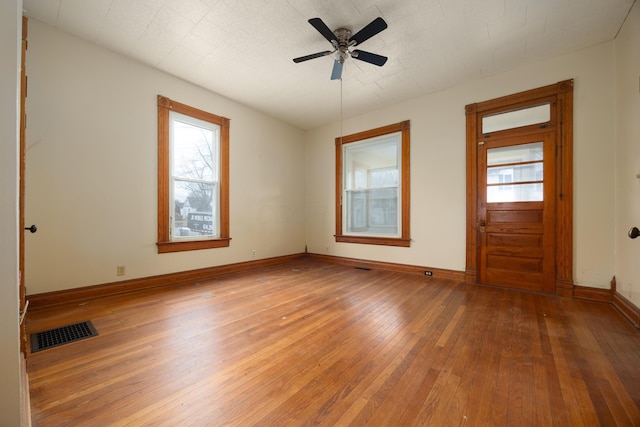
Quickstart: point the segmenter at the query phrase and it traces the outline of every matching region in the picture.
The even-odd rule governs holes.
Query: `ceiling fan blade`
[[[330,42],[333,44],[334,41],[338,42],[335,35],[320,18],[312,18],[307,21]]]
[[[309,60],[329,55],[333,52],[329,51],[322,51],[324,52],[320,52],[300,57],[296,58],[293,59],[293,62],[298,63]]]
[[[379,66],[381,66],[385,64],[388,58],[384,56],[360,50],[355,50],[351,52],[352,59],[353,58],[366,62]]]
[[[355,45],[360,44],[382,31],[387,28],[387,23],[380,17],[378,17],[351,37],[348,41],[355,41]]]
[[[331,76],[331,80],[336,80],[341,79],[342,72],[343,68],[343,63],[337,60],[335,60]]]

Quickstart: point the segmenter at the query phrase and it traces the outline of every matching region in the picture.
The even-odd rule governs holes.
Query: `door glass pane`
[[[543,201],[543,142],[533,143],[487,149],[486,185],[487,191],[487,203],[539,201]]]
[[[487,150],[487,163],[489,166],[524,162],[537,161],[543,160],[543,142],[535,142],[537,143],[532,143],[496,148],[494,148]]]
[[[516,184],[491,186],[487,187],[487,203],[512,202],[522,202],[543,201],[543,183],[528,183],[526,184]]]
[[[487,168],[487,184],[499,184],[525,182],[538,181],[542,181],[543,177],[543,164],[538,162],[539,163],[531,163],[520,165],[496,166]]]
[[[535,124],[548,122],[550,119],[550,113],[551,111],[549,102],[541,105],[510,111],[482,117],[482,133],[487,133],[520,127]]]

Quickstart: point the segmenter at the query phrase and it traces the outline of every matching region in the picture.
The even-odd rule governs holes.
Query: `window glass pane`
[[[356,232],[366,230],[366,190],[364,191],[351,191],[347,193],[347,211],[349,214],[347,218],[347,232]]]
[[[359,168],[358,166],[354,167],[354,178],[352,184],[351,182],[352,187],[350,188],[366,188],[367,186],[368,178],[367,174],[367,170],[363,168]]]
[[[537,142],[535,143],[524,144],[498,148],[494,148],[487,150],[487,164],[491,166],[496,165],[516,163],[535,161],[539,161],[543,160],[543,142]]]
[[[551,111],[549,103],[536,106],[505,112],[482,117],[482,133],[487,133],[540,123],[545,123],[549,121]]]
[[[218,186],[208,183],[177,180],[173,180],[173,204],[174,206],[173,237],[177,239],[187,237],[218,237],[217,216],[216,209],[213,207],[217,205],[217,190]]]
[[[398,235],[398,188],[386,188],[384,189],[362,190],[356,190],[347,192],[347,212],[349,212],[346,233],[362,233],[378,235],[383,234]]]
[[[387,168],[385,169],[381,169],[373,170],[369,172],[369,177],[370,187],[381,187],[398,186],[398,180],[399,176],[397,168]]]
[[[369,203],[369,210],[370,214],[368,226],[372,232],[379,232],[384,233],[397,234],[397,201],[398,199],[397,188],[384,188],[386,189],[372,190],[368,191]]]
[[[371,184],[372,175],[372,171],[379,171],[377,176],[372,178],[380,180],[380,175],[387,171],[395,171],[395,183],[392,184],[397,186],[399,163],[400,158],[398,153],[400,146],[401,134],[398,132],[391,134],[366,140],[362,142],[347,144],[344,145],[345,188],[349,189],[360,188],[367,188],[378,185],[377,183]]]
[[[399,215],[398,210],[399,206],[401,158],[400,154],[401,146],[401,131],[355,143],[351,143],[343,145],[343,186],[344,190],[343,217],[347,219],[344,224],[343,234],[360,234],[364,235],[398,237],[400,232]]]
[[[491,186],[487,187],[487,203],[510,202],[520,202],[543,201],[543,183],[530,183],[528,184],[516,184]]]
[[[200,179],[210,181],[217,180],[218,172],[217,164],[219,132],[219,127],[190,117],[174,113],[172,117],[172,172],[173,176],[191,179]]]

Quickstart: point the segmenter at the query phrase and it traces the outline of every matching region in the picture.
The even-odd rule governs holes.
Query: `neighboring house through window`
[[[157,244],[159,253],[223,247],[229,246],[229,201],[228,186],[229,166],[229,119],[222,117],[179,103],[162,96],[158,96],[158,240]]]
[[[409,179],[410,175],[409,158],[410,121],[399,123],[347,136],[336,138],[336,242],[373,244],[410,247],[409,221]]]

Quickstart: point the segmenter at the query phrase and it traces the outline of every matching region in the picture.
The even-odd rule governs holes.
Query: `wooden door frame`
[[[467,283],[477,283],[478,275],[478,231],[477,227],[478,199],[478,173],[477,164],[479,128],[483,114],[489,112],[508,111],[529,105],[542,98],[556,96],[556,102],[552,109],[557,121],[556,132],[556,186],[555,195],[556,199],[555,268],[556,295],[572,296],[574,287],[572,275],[573,271],[573,79],[546,86],[478,103],[470,104],[465,107],[466,119],[466,207],[467,211],[466,224],[466,260],[465,279]]]
[[[26,348],[27,340],[24,319],[27,308],[25,281],[24,275],[25,263],[25,187],[26,149],[26,104],[27,88],[26,65],[27,38],[28,28],[28,18],[23,15],[22,22],[21,77],[20,100],[20,133],[19,156],[19,260],[19,300],[20,322],[20,347],[23,354],[27,354]]]

